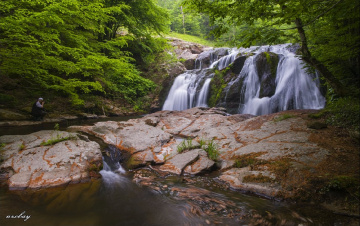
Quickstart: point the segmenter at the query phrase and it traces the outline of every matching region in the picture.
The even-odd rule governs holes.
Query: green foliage
[[[318,70],[338,95],[359,96],[360,68],[359,58],[360,48],[360,15],[358,11],[360,2],[351,0],[338,1],[334,0],[306,1],[280,1],[274,0],[266,1],[238,0],[184,0],[184,6],[194,13],[204,13],[209,16],[210,25],[214,28],[211,34],[225,42],[245,47],[252,45],[275,44],[287,42],[295,43],[301,41],[302,47],[308,47],[309,51],[304,48],[300,50],[306,60],[310,65]],[[344,85],[348,87],[349,92],[344,92]]]
[[[150,80],[142,78],[139,71],[134,64],[133,51],[129,46],[129,42],[135,42],[148,50],[143,57],[150,56],[155,47],[149,44],[153,39],[150,35],[154,32],[158,34],[166,30],[166,23],[167,13],[151,0],[135,1],[126,1],[98,0],[92,1],[80,0],[68,1],[64,0],[38,1],[24,1],[10,0],[0,2],[0,45],[0,69],[2,74],[12,79],[19,79],[26,82],[27,86],[38,87],[48,92],[54,92],[62,96],[69,97],[73,105],[82,105],[84,102],[81,96],[92,95],[105,95],[109,97],[120,97],[130,102],[147,94],[155,86]],[[128,35],[116,35],[121,29],[126,30]],[[162,47],[157,46],[156,52]]]
[[[200,37],[187,34],[183,34],[174,32],[170,32],[167,36],[176,38],[189,42],[197,43],[205,46],[209,46],[213,47],[217,46],[217,43],[213,41],[204,39]]]
[[[358,99],[352,98],[340,98],[330,102],[326,107],[326,109],[321,113],[326,116],[326,121],[328,124],[341,127],[359,131],[360,121],[360,105]]]
[[[5,94],[0,93],[0,105],[14,106],[13,105],[15,104],[16,100],[13,96]]]
[[[59,131],[59,124],[57,122],[54,126],[54,130],[57,131]]]

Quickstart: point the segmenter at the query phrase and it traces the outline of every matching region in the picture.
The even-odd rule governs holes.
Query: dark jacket
[[[35,102],[32,107],[31,115],[36,116],[41,116],[45,114],[45,110],[43,108],[39,108],[36,104],[38,102]]]

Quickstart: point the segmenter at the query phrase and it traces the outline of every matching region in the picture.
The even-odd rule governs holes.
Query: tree
[[[353,74],[350,73],[346,76],[358,81],[359,75],[358,71],[359,65],[359,1],[349,0],[322,0],[316,1],[304,0],[298,1],[292,0],[288,1],[282,0],[261,0],[257,1],[249,0],[185,0],[185,5],[190,9],[197,13],[202,12],[209,15],[211,23],[216,26],[213,33],[218,37],[225,33],[229,30],[229,24],[233,24],[239,26],[246,26],[246,30],[243,34],[243,39],[241,44],[249,45],[256,40],[261,40],[269,44],[276,43],[280,37],[293,37],[293,30],[297,31],[297,37],[295,41],[300,41],[302,59],[320,72],[335,93],[341,96],[350,95],[349,90],[344,83],[343,76],[338,73],[341,69],[343,64],[325,58],[326,52],[320,52],[316,50],[319,39],[315,37],[321,34],[313,28],[325,27],[330,32],[344,35],[343,51],[347,53],[347,58],[340,61],[349,61],[353,62],[352,68],[356,68]],[[331,36],[321,42],[322,48],[330,48],[327,50],[339,54],[339,50],[334,49],[333,43],[337,42],[337,37]],[[339,32],[339,27],[341,27],[342,32]],[[346,34],[346,30],[351,31]]]
[[[128,47],[130,42],[137,40],[141,44],[141,40],[148,39],[153,32],[160,33],[167,27],[162,22],[166,14],[150,0],[138,1],[124,0],[120,1],[110,0],[75,0],[71,1],[63,0],[29,1],[8,0],[0,2],[0,72],[2,77],[20,80],[28,86],[44,89],[70,97],[71,102],[75,105],[83,104],[82,95],[91,94],[100,94],[110,96],[120,96],[131,102],[135,99],[146,94],[154,85],[150,80],[142,78],[134,62],[131,51]],[[128,31],[128,35],[117,35],[117,30],[122,27]],[[147,47],[150,51],[152,47]]]

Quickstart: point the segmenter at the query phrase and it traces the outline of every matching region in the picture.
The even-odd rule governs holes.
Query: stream
[[[160,175],[150,167],[133,170],[126,170],[121,166],[123,159],[115,147],[102,143],[104,166],[100,172],[102,178],[88,183],[78,184],[72,184],[67,186],[33,191],[25,191],[10,192],[4,187],[0,187],[0,226],[22,225],[47,226],[57,225],[62,226],[85,226],[164,225],[282,225],[357,225],[358,219],[337,215],[320,207],[308,204],[304,205],[287,203],[229,189],[226,185],[216,182],[216,172],[201,176],[186,176]],[[26,134],[40,130],[54,128],[55,123],[50,123],[37,126],[19,127],[1,127],[1,135]],[[85,121],[72,121],[60,123],[60,130],[72,125],[90,125],[100,120],[83,120]],[[101,120],[124,121],[130,118],[119,117],[102,119]]]

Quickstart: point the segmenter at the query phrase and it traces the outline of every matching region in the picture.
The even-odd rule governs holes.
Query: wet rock
[[[275,82],[277,67],[279,60],[279,58],[277,54],[270,52],[263,52],[260,54],[258,54],[254,60],[256,61],[256,67],[258,72],[260,83],[260,98],[265,97],[271,97],[275,92],[276,86]]]
[[[202,150],[200,149],[195,149],[175,156],[169,160],[163,165],[160,168],[160,170],[169,172],[180,175],[183,171],[186,166],[196,161],[199,157],[199,152]]]
[[[98,172],[102,167],[102,157],[99,145],[95,142],[81,140],[75,133],[62,132],[58,131],[40,131],[29,135],[13,136],[0,136],[0,143],[4,143],[2,159],[3,161],[0,166],[1,172],[8,176],[8,181],[9,189],[14,190],[30,188],[44,188],[65,185],[71,183],[77,183],[91,179],[91,173],[94,177],[98,177]],[[44,142],[54,141],[54,144],[44,146]]]
[[[184,173],[186,173],[194,175],[200,174],[207,171],[211,171],[210,170],[215,164],[216,163],[205,156],[200,156],[198,160],[194,163],[190,165],[189,165],[184,169]],[[206,156],[206,153],[205,154]]]
[[[254,172],[250,170],[250,167],[247,167],[243,168],[233,168],[222,173],[222,175],[218,178],[221,180],[227,183],[234,189],[249,191],[253,193],[260,194],[269,197],[276,197],[280,191],[280,187],[278,185],[271,183],[253,183],[249,182],[245,183],[243,181],[245,176],[256,175],[260,174],[258,172]],[[268,171],[265,175],[269,175]]]
[[[79,118],[86,119],[95,119],[99,118],[99,116],[95,114],[80,113],[78,115]]]

